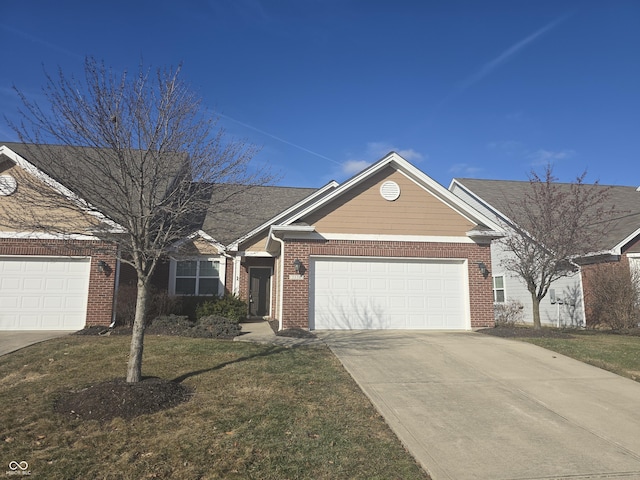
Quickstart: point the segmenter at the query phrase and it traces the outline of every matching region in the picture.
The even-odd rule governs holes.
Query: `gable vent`
[[[395,201],[400,195],[400,187],[396,182],[392,181],[386,181],[381,185],[380,189],[380,193],[383,198],[388,201]]]
[[[17,183],[14,177],[10,175],[0,175],[0,196],[6,196],[10,195],[16,191],[17,187]]]

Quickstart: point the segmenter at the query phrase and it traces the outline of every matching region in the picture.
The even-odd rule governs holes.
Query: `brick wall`
[[[494,326],[492,282],[491,276],[484,278],[475,262],[483,262],[490,266],[490,245],[452,243],[404,242],[337,240],[330,241],[287,240],[285,245],[284,274],[283,328],[298,328],[309,329],[309,275],[306,271],[302,280],[290,280],[289,276],[295,274],[293,263],[296,258],[301,260],[305,268],[309,267],[309,257],[313,255],[346,256],[395,257],[440,259],[468,259],[468,269],[470,304],[471,328]]]
[[[582,266],[581,268],[584,306],[586,323],[587,327],[593,326],[593,302],[594,280],[603,269],[613,269],[620,275],[630,276],[630,272],[629,259],[625,253],[617,261],[596,263]]]
[[[98,241],[84,241],[70,242],[59,240],[11,239],[0,239],[0,255],[25,256],[36,256],[40,257],[53,256],[68,256],[91,257],[86,325],[107,325],[111,324],[112,319],[117,251],[116,246]],[[99,261],[103,261],[107,264],[108,268],[106,273],[99,272],[97,266]]]

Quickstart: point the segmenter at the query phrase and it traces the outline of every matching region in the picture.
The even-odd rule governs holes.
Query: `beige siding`
[[[303,219],[307,223],[315,226],[318,233],[363,234],[415,235],[426,236],[465,236],[475,225],[408,178],[391,167],[388,167],[316,212]],[[386,180],[393,180],[400,186],[401,192],[399,199],[391,202],[384,199],[380,194],[380,187]]]
[[[98,222],[94,217],[80,212],[75,205],[18,166],[3,170],[2,174],[14,176],[18,184],[16,192],[8,196],[0,196],[0,231],[44,231],[68,233],[85,233]]]
[[[192,241],[187,242],[180,247],[179,255],[184,255],[195,256],[202,255],[219,255],[220,253],[218,249],[215,246],[201,238],[196,238]]]
[[[239,251],[247,251],[264,252],[265,250],[267,238],[268,234],[264,234],[257,237],[248,240],[244,243],[239,246]]]

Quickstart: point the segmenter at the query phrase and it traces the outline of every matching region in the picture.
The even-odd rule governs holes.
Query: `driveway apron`
[[[530,344],[467,332],[333,331],[318,332],[416,459],[434,479],[476,479],[497,480],[640,478],[640,384]]]
[[[27,346],[45,341],[54,338],[71,334],[74,331],[0,331],[0,356],[18,350]]]

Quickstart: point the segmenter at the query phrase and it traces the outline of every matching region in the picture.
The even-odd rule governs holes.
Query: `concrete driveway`
[[[54,338],[75,333],[72,331],[0,331],[0,356],[20,349],[30,345]]]
[[[347,332],[318,332],[381,413],[400,439],[435,480],[565,479],[640,478],[640,383],[635,382],[532,345],[470,332],[351,331]]]

